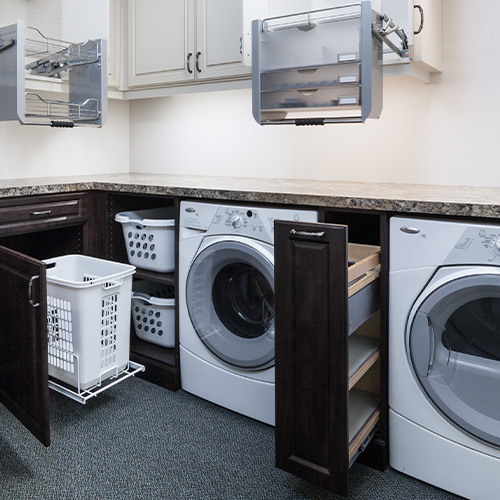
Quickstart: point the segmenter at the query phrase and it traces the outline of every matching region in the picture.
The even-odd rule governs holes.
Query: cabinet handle
[[[197,52],[196,57],[196,62],[195,60],[196,68],[197,72],[200,73],[201,73],[201,70],[199,66],[199,58],[201,54],[201,52]]]
[[[325,235],[324,231],[317,232],[297,231],[294,229],[293,228],[290,232],[290,234],[298,236],[320,237],[322,237]]]
[[[240,40],[240,47],[239,45],[240,55],[244,54],[243,53],[243,39],[241,35]]]
[[[41,305],[39,304],[41,303],[34,303],[32,295],[32,290],[33,282],[41,277],[39,275],[35,275],[33,276],[32,276],[29,282],[28,288],[28,292],[29,304],[30,304],[35,308]]]
[[[424,14],[423,9],[420,5],[416,4],[414,5],[414,9],[418,9],[419,10],[421,19],[419,29],[418,27],[417,31],[414,31],[414,35],[420,34],[423,28],[424,20]]]
[[[30,215],[35,216],[46,215],[50,215],[52,211],[50,210],[45,210],[43,211],[32,211],[31,210]]]
[[[190,51],[187,56],[187,69],[189,74],[192,74],[193,72],[191,68],[190,67],[190,60],[193,54]]]

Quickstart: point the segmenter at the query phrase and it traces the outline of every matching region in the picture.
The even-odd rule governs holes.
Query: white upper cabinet
[[[197,79],[225,77],[232,77],[240,75],[250,75],[250,69],[243,66],[243,2],[239,0],[197,0],[197,50],[198,62],[196,67]]]
[[[170,0],[166,2],[162,0],[128,0],[128,88],[168,85],[210,79],[227,78],[250,74],[250,69],[243,66],[242,44],[243,28],[242,0]]]
[[[129,0],[128,5],[128,84],[130,88],[140,86],[151,86],[187,80],[194,79],[195,25],[194,21],[195,9],[193,0]]]

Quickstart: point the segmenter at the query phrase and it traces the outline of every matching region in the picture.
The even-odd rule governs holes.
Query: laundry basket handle
[[[115,279],[112,281],[105,281],[102,285],[103,289],[107,290],[118,287],[123,284],[123,278],[117,278],[119,279]]]

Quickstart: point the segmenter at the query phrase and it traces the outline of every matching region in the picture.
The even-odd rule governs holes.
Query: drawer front
[[[15,201],[5,201],[0,206],[0,233],[5,234],[28,231],[38,230],[44,227],[56,227],[61,224],[66,224],[70,222],[84,221],[84,194],[70,196],[66,195],[60,196],[57,195],[44,197],[22,198]]]

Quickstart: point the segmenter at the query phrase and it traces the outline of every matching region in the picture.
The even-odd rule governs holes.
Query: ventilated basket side
[[[132,316],[136,335],[141,339],[164,347],[173,348],[175,345],[175,305],[174,290],[172,286],[155,286],[155,284],[150,282],[134,283],[134,290],[132,294]]]
[[[164,273],[173,272],[175,268],[175,224],[172,207],[161,208],[131,212],[123,212],[116,215],[115,220],[121,223],[123,231],[129,262],[139,268]]]

